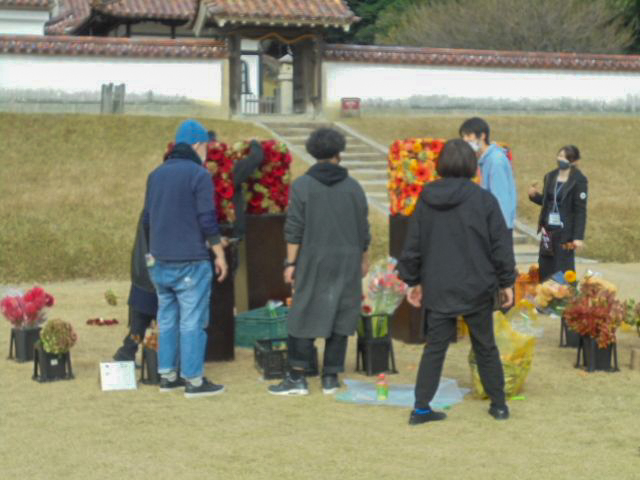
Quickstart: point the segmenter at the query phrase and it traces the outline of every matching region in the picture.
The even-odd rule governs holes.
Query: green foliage
[[[395,21],[395,25],[385,34],[379,34],[376,38],[377,43],[442,48],[466,48],[486,50],[508,50],[598,53],[622,53],[634,42],[634,28],[620,15],[621,9],[609,0],[540,0],[524,1],[514,5],[513,0],[448,0],[417,3],[407,8]]]
[[[384,34],[395,25],[394,19],[409,6],[417,2],[424,3],[424,1],[416,0],[347,0],[349,7],[361,20],[352,26],[349,32],[337,31],[330,32],[326,39],[330,43],[342,43],[373,44],[377,35]]]
[[[63,354],[68,352],[75,344],[77,340],[77,336],[71,324],[59,319],[55,319],[47,322],[40,334],[40,340],[45,351],[52,354]]]

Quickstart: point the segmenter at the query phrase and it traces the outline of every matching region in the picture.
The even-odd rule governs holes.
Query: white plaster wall
[[[49,19],[49,13],[45,11],[19,10],[5,9],[0,8],[0,34],[16,34],[43,35],[45,22]]]
[[[325,105],[336,107],[342,97],[359,97],[363,99],[401,100],[414,96],[438,96],[475,99],[541,100],[557,98],[567,98],[608,102],[640,96],[640,73],[594,72],[559,70],[555,71],[549,70],[469,68],[429,66],[388,65],[338,62],[324,62],[324,71],[326,90]]]
[[[126,84],[126,94],[145,94],[151,91],[155,95],[186,97],[191,100],[203,101],[213,105],[221,105],[223,97],[223,60],[138,59],[93,57],[67,57],[36,55],[0,55],[0,90],[52,90],[67,93],[100,92],[101,85],[107,83]]]

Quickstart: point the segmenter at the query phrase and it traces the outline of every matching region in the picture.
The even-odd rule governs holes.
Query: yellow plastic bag
[[[508,398],[520,393],[531,368],[536,340],[534,336],[519,333],[513,329],[504,314],[496,312],[494,316],[494,333],[497,345],[499,350],[505,378],[505,393]],[[469,363],[471,372],[474,395],[481,398],[487,398],[478,372],[477,363],[472,349],[469,354]]]

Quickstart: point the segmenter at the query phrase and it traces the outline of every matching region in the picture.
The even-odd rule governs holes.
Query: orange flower
[[[577,276],[575,271],[569,270],[564,273],[564,278],[567,283],[572,284],[576,282],[577,280]]]
[[[412,152],[418,153],[422,151],[423,149],[422,145],[420,141],[416,141],[413,145],[412,150],[414,151]]]

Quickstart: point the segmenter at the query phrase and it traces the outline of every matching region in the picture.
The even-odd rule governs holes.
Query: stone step
[[[364,160],[371,159],[384,160],[385,157],[376,152],[351,152],[347,151],[341,154],[341,158],[348,160]]]

